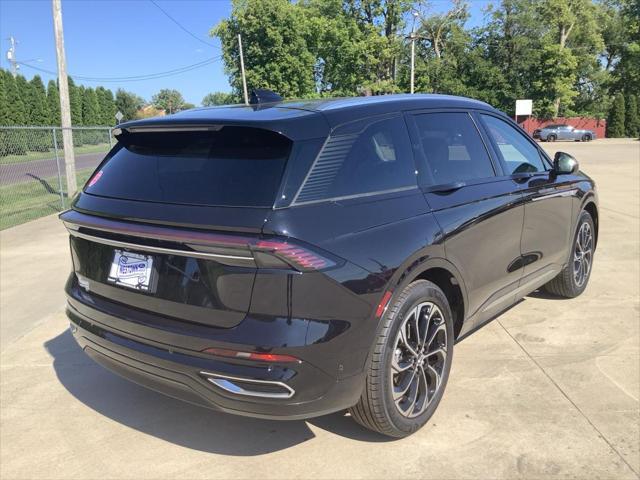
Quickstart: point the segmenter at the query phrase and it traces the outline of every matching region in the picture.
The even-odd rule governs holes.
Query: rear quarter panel
[[[274,210],[267,219],[265,230],[299,239],[346,260],[344,265],[323,272],[324,280],[307,284],[294,278],[293,307],[310,318],[321,316],[323,321],[336,320],[347,321],[351,330],[347,344],[335,351],[344,358],[344,365],[354,364],[361,370],[372,343],[379,323],[372,317],[384,291],[394,285],[410,264],[420,259],[444,257],[444,248],[439,241],[440,231],[419,189],[339,201],[332,201]],[[270,281],[257,276],[256,284]],[[296,297],[296,290],[304,294]]]

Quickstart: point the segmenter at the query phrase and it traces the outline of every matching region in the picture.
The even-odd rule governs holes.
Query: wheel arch
[[[394,275],[388,286],[388,290],[392,290],[394,293],[399,292],[412,282],[421,279],[430,281],[439,287],[443,292],[447,298],[454,318],[454,334],[457,339],[464,323],[467,310],[467,293],[462,275],[456,267],[446,259],[440,258],[432,257],[416,261],[403,270],[399,275]]]

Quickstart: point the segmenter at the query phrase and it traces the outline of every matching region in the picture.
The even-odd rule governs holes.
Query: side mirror
[[[554,172],[557,174],[573,174],[578,172],[579,168],[579,164],[577,160],[572,156],[564,152],[559,151],[555,153],[553,165],[554,167]]]

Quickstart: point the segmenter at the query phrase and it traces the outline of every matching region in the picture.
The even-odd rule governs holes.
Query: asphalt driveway
[[[391,441],[362,429],[342,413],[307,421],[283,422],[256,420],[218,413],[176,401],[127,382],[96,365],[78,349],[67,329],[62,288],[69,269],[67,235],[53,216],[0,232],[0,338],[0,477],[4,479],[33,478],[83,479],[88,478],[496,478],[640,478],[640,453],[640,143],[626,140],[600,140],[589,143],[542,144],[547,148],[573,153],[599,184],[601,232],[590,285],[582,297],[562,301],[540,293],[532,295],[456,346],[450,381],[442,403],[426,427],[407,439]]]
[[[8,185],[32,181],[39,178],[41,179],[53,177],[57,175],[57,164],[55,158],[15,163],[0,164],[0,186]],[[92,153],[75,155],[76,171],[89,168],[95,168],[102,160],[105,156],[105,152],[100,152],[96,153]],[[64,176],[64,158],[61,152],[59,160]]]

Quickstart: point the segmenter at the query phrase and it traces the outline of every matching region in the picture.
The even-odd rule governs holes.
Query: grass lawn
[[[0,164],[20,163],[45,159],[55,158],[55,153],[53,149],[45,152],[34,152],[30,151],[23,155],[11,155],[0,157]],[[110,148],[108,142],[95,145],[86,145],[74,147],[74,154],[77,155],[91,153],[107,152]],[[59,152],[59,156],[62,162],[64,162],[64,152],[60,147]]]
[[[62,211],[57,176],[49,178],[0,187],[0,230],[24,223],[28,221]],[[82,187],[94,170],[90,168],[77,171],[77,178],[78,188]],[[70,206],[65,193],[65,207]]]

